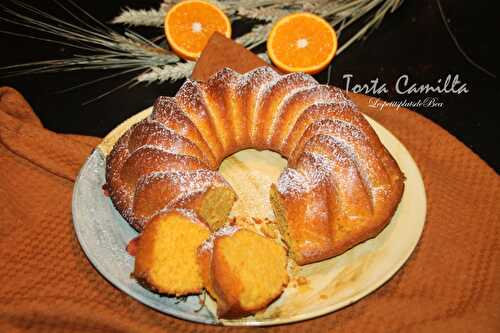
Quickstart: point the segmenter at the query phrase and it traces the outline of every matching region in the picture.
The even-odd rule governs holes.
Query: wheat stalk
[[[154,9],[144,10],[145,9],[136,10],[128,8],[124,9],[119,15],[112,20],[112,23],[119,24],[123,24],[131,26],[140,26],[161,27],[163,26],[165,14],[170,7],[169,5],[164,3],[158,9]]]
[[[1,68],[4,75],[26,74],[36,72],[45,72],[83,69],[81,68],[100,69],[133,68],[142,67],[160,66],[180,61],[178,57],[168,50],[157,45],[145,38],[131,31],[127,31],[122,35],[105,26],[91,25],[71,12],[70,9],[58,3],[62,8],[70,13],[79,25],[56,18],[49,14],[25,3],[13,1],[15,5],[33,15],[27,16],[18,11],[0,5],[4,12],[9,14],[9,18],[0,16],[0,20],[19,26],[25,27],[45,33],[48,37],[43,38],[25,34],[7,31],[1,31],[7,34],[46,41],[51,43],[60,44],[91,53],[91,55],[76,54],[73,58],[44,61],[9,66]],[[80,9],[76,4],[72,3],[75,8]],[[89,15],[88,13],[82,10],[82,14]]]
[[[119,86],[156,82],[173,81],[189,76],[194,66],[194,62],[184,62],[168,49],[157,44],[130,30],[120,34],[106,26],[70,0],[68,7],[55,0],[58,5],[71,16],[71,20],[64,20],[18,0],[10,0],[16,9],[0,5],[4,15],[0,15],[0,20],[19,26],[41,32],[47,37],[41,37],[10,31],[0,31],[0,33],[35,39],[71,47],[84,52],[67,59],[40,61],[8,66],[0,68],[0,73],[4,76],[77,70],[84,69],[113,69],[119,72],[71,88],[76,88],[99,81],[136,72],[135,76],[124,84]],[[233,22],[240,20],[252,20],[253,26],[251,30],[234,39],[251,50],[265,42],[275,22],[281,18],[292,13],[306,11],[314,13],[324,18],[334,27],[339,35],[358,20],[365,19],[365,24],[345,41],[341,41],[337,54],[339,54],[379,25],[387,14],[398,8],[403,0],[314,0],[310,1],[296,0],[208,0],[224,10]],[[164,0],[157,9],[137,9],[125,8],[111,22],[129,26],[137,26],[162,27],[165,13],[180,0]]]
[[[181,79],[190,76],[191,73],[194,67],[194,62],[188,61],[190,62],[179,62],[175,64],[158,67],[152,67],[147,71],[139,75],[136,79],[140,82],[151,83],[156,81],[160,82],[169,81],[173,81]]]

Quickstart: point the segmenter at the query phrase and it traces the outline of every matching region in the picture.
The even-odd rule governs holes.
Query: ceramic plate
[[[135,299],[161,312],[191,321],[210,324],[250,326],[263,326],[295,322],[323,315],[347,306],[372,292],[393,276],[402,266],[415,248],[423,230],[426,213],[426,199],[423,181],[415,162],[402,144],[387,130],[372,119],[368,119],[383,143],[392,154],[407,177],[403,198],[390,224],[375,238],[359,245],[340,256],[318,263],[305,266],[296,271],[294,280],[301,276],[306,284],[291,283],[280,297],[265,310],[253,316],[237,320],[219,320],[214,314],[216,304],[209,298],[201,311],[198,296],[191,296],[183,300],[154,294],[141,286],[129,275],[133,271],[134,259],[126,251],[126,245],[137,234],[114,208],[110,199],[103,194],[102,186],[105,181],[105,158],[115,142],[125,130],[151,112],[151,108],[134,116],[113,130],[94,151],[83,166],[75,184],[73,198],[73,221],[78,239],[84,251],[97,270],[114,285]],[[268,199],[269,184],[276,181],[281,171],[286,165],[286,161],[277,154],[268,151],[244,150],[226,159],[219,170],[237,192],[240,197],[231,214],[274,218]]]

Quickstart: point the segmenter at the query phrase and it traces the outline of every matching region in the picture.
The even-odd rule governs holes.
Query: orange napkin
[[[71,218],[71,192],[76,174],[93,147],[100,141],[96,138],[57,134],[45,129],[21,95],[11,88],[0,88],[0,332],[213,332],[218,331],[247,332],[251,331],[306,332],[500,332],[500,219],[500,182],[497,174],[472,152],[447,132],[428,120],[408,110],[387,108],[377,112],[367,107],[367,96],[351,95],[360,108],[391,131],[403,142],[415,159],[423,175],[428,197],[428,213],[426,227],[417,249],[405,266],[389,282],[372,294],[347,308],[319,318],[289,325],[261,329],[249,328],[222,328],[186,322],[149,309],[116,289],[94,269],[83,253],[74,234]],[[255,56],[228,40],[214,36],[196,67],[193,77],[202,79],[226,65],[243,72],[262,64]]]

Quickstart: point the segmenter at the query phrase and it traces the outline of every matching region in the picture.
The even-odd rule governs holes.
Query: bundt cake
[[[133,275],[136,279],[148,288],[163,294],[179,296],[202,292],[203,284],[200,268],[197,261],[197,249],[210,236],[210,231],[207,225],[198,219],[192,211],[181,209],[175,209],[158,215],[148,223],[138,240],[135,258],[135,267]]]
[[[228,68],[216,73],[206,83],[187,80],[175,97],[159,97],[150,116],[129,129],[119,140],[107,158],[106,181],[111,198],[118,211],[139,231],[160,211],[175,208],[192,208],[214,231],[223,225],[237,196],[217,170],[223,158],[245,148],[270,149],[288,159],[288,165],[270,191],[270,198],[281,233],[288,246],[290,255],[301,265],[325,259],[341,253],[380,232],[392,217],[402,196],[404,185],[404,176],[369,124],[355,106],[339,88],[318,84],[311,76],[300,73],[281,75],[268,67],[262,67],[242,75]]]
[[[217,231],[201,245],[198,251],[198,259],[205,287],[209,293],[217,301],[217,314],[219,318],[236,318],[252,314],[266,307],[282,293],[288,281],[287,264],[287,258],[285,249],[275,241],[252,231],[232,226],[226,226]]]

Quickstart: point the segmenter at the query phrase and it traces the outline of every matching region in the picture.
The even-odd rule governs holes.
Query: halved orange
[[[215,31],[219,32],[229,38],[231,37],[231,24],[227,16],[216,5],[200,0],[189,0],[187,1],[182,1],[172,7],[167,13],[164,20],[164,25],[166,37],[169,44],[173,51],[183,59],[193,60],[199,57],[208,40]]]
[[[330,63],[334,56],[337,49],[337,38],[334,30],[329,23],[322,18],[316,15],[308,13],[297,13],[285,17],[281,19],[276,23],[271,32],[267,41],[267,50],[269,57],[275,66],[285,72],[303,72],[313,74],[318,73]]]

